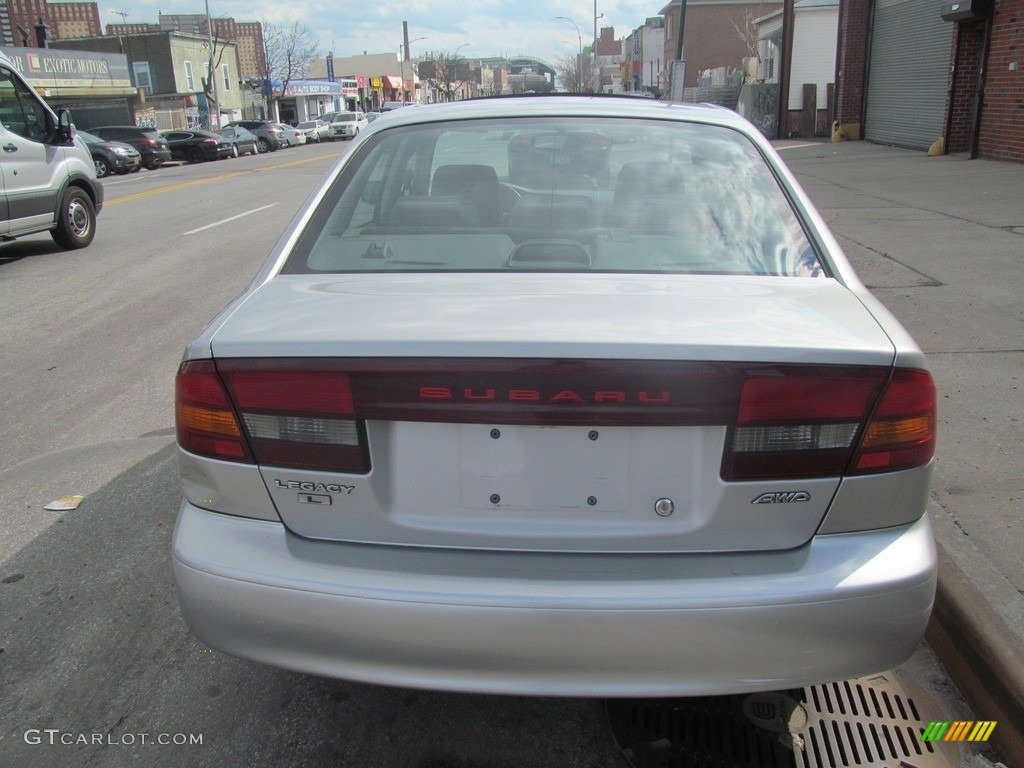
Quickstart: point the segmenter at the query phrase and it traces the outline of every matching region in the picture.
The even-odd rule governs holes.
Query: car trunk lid
[[[273,278],[225,318],[212,336],[212,353],[272,499],[289,529],[307,537],[387,544],[520,550],[706,552],[792,548],[812,537],[853,457],[865,422],[891,375],[894,346],[853,292],[831,279],[584,275],[448,275],[285,276]]]

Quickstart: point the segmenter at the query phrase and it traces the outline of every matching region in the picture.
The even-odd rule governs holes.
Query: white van
[[[94,163],[86,146],[76,138],[69,114],[65,109],[54,113],[20,74],[10,59],[0,53],[0,195],[0,242],[48,230],[55,242],[63,248],[74,249],[86,247],[92,242],[96,229],[96,217],[103,205],[103,188],[96,179]]]

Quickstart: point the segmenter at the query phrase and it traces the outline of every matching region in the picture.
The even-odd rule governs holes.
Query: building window
[[[150,72],[149,63],[144,61],[133,62],[133,69],[136,87],[140,88],[148,92],[153,92],[153,87]]]
[[[186,81],[186,88],[188,92],[192,92],[196,91],[192,63],[189,61],[185,61],[184,66]]]
[[[231,80],[229,74],[229,68],[227,64],[223,64],[222,67],[222,74],[223,78],[224,90],[226,92],[231,90]]]

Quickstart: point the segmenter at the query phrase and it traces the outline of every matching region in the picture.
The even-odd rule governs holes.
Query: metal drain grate
[[[920,736],[931,721],[945,719],[931,698],[891,672],[887,674],[781,692],[728,696],[646,700],[607,700],[606,709],[611,730],[625,758],[636,768],[953,768],[960,760],[956,744],[922,742]]]

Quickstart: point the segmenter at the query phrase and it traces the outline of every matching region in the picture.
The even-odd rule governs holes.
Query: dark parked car
[[[84,131],[77,131],[77,135],[84,141],[89,150],[95,165],[97,178],[103,178],[112,173],[121,175],[141,169],[141,156],[137,149],[129,144],[115,141],[107,141]]]
[[[236,156],[243,154],[250,154],[254,155],[258,154],[257,141],[257,137],[252,132],[245,128],[240,126],[234,126],[220,129],[214,132],[232,142],[233,148],[232,156]]]
[[[240,126],[245,128],[256,135],[258,151],[262,152],[275,151],[280,148],[288,146],[288,141],[283,131],[272,122],[259,120],[245,120],[228,123],[225,128]]]
[[[152,170],[171,159],[171,151],[165,139],[161,137],[155,128],[132,126],[104,126],[91,128],[89,132],[102,139],[122,142],[132,145],[140,152],[142,167]]]
[[[197,163],[209,160],[217,160],[232,156],[233,150],[233,145],[231,141],[216,133],[210,131],[197,129],[167,131],[161,134],[170,146],[173,158],[185,160],[191,163]]]

